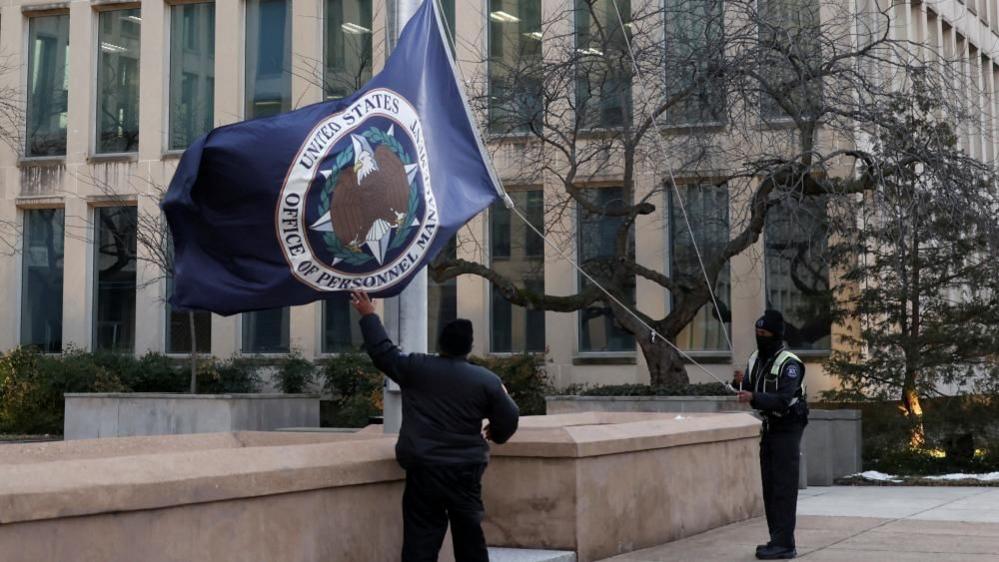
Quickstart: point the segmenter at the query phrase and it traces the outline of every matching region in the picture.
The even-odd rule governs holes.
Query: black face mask
[[[760,359],[768,359],[778,352],[782,344],[781,339],[775,336],[763,336],[757,335],[756,338]]]

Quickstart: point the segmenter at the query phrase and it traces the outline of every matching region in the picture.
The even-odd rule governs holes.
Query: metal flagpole
[[[427,273],[425,268],[413,276],[408,286],[399,296],[385,300],[384,314],[388,333],[404,352],[413,353],[427,353],[428,309]],[[388,433],[398,433],[402,420],[402,406],[400,389],[395,383],[386,378],[383,396],[383,432]],[[401,30],[419,7],[419,0],[394,0],[387,29],[391,48],[394,48]]]

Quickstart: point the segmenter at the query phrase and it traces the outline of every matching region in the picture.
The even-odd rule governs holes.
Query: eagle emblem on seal
[[[345,259],[353,263],[365,262],[372,258],[381,266],[392,244],[394,233],[419,224],[417,219],[414,223],[415,193],[412,183],[418,171],[418,165],[412,162],[394,136],[394,126],[386,132],[372,126],[364,134],[350,134],[351,144],[337,156],[332,169],[321,172],[326,181],[324,199],[328,204],[327,210],[310,226],[311,230],[327,233],[325,238],[334,258],[334,264]]]

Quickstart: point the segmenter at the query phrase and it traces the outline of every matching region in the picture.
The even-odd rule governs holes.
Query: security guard
[[[768,309],[755,325],[758,351],[751,355],[748,366],[749,379],[745,381],[742,371],[736,371],[734,383],[740,390],[738,396],[739,402],[748,402],[759,413],[763,420],[760,449],[760,457],[764,504],[770,539],[769,543],[757,546],[756,557],[764,560],[796,558],[794,534],[799,476],[800,446],[803,431],[807,423],[808,411],[804,381],[805,367],[798,357],[784,349],[784,319],[780,312]]]

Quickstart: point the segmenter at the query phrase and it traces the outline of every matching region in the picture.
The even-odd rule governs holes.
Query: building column
[[[64,350],[70,346],[90,350],[93,344],[92,330],[93,324],[94,286],[93,270],[94,258],[94,231],[90,207],[84,199],[74,196],[67,196],[65,200],[66,234],[64,244],[63,324],[63,344]]]

